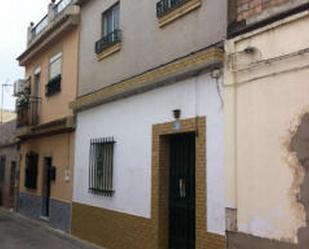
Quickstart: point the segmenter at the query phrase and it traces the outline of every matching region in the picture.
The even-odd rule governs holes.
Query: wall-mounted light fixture
[[[174,111],[173,109],[173,114],[175,119],[180,119],[181,114],[181,110],[179,109],[175,109]]]
[[[173,121],[173,126],[174,130],[180,130],[181,128],[181,124],[180,119],[181,115],[181,111],[180,109],[176,109],[174,110],[173,111],[173,115],[175,119],[174,123]]]

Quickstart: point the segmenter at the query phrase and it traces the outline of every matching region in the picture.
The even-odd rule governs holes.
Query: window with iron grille
[[[36,189],[37,187],[37,183],[38,165],[38,154],[33,152],[29,152],[26,156],[25,178],[25,187],[29,189]]]
[[[53,56],[49,61],[49,79],[45,89],[45,96],[49,97],[61,91],[61,82],[62,78],[61,74],[62,60],[62,54],[61,52]]]
[[[113,164],[114,146],[115,142],[113,137],[106,137],[108,138],[91,139],[90,144],[90,149],[89,172],[89,191],[96,194],[101,194],[105,196],[112,196],[114,192],[113,187]]]
[[[120,42],[121,40],[121,32],[119,28],[119,14],[120,6],[119,2],[113,6],[102,14],[102,30],[101,39],[96,42],[95,45],[95,52],[98,54],[105,50],[106,49]]]
[[[157,2],[157,16],[160,17],[161,17],[169,13],[175,9],[186,3],[191,0],[159,0],[161,1]]]

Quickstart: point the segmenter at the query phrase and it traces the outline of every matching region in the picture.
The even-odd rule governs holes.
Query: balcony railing
[[[95,50],[96,54],[99,54],[110,47],[120,42],[121,40],[121,30],[117,29],[102,38],[95,43]]]
[[[74,0],[63,0],[59,2],[55,5],[54,9],[55,15],[56,16],[62,12],[62,11],[66,9],[66,7],[70,5],[73,1]]]
[[[189,1],[191,0],[160,0],[157,4],[156,8],[157,10],[157,17],[162,17],[167,14],[174,10],[175,9]]]
[[[32,39],[43,31],[45,30],[45,29],[48,25],[48,15],[47,15],[43,17],[32,30]]]
[[[61,75],[57,75],[57,76],[51,79],[46,86],[45,91],[45,96],[47,96],[48,97],[53,95],[61,91],[61,79],[62,79]]]
[[[31,36],[30,41],[32,40],[46,29],[51,21],[57,17],[60,14],[72,3],[73,3],[73,0],[61,0],[50,9],[48,14],[41,19],[31,30]],[[48,17],[53,17],[51,18]]]
[[[17,101],[16,105],[17,119],[17,128],[20,128],[28,126],[34,126],[38,124],[39,122],[39,110],[40,98],[36,97],[32,97],[28,96],[28,97],[19,98]]]

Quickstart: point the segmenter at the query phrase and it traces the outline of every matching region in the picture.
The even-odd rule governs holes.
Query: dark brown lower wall
[[[151,220],[149,219],[124,214],[99,208],[73,203],[72,216],[72,234],[78,237],[107,248],[108,249],[150,249],[157,248],[156,244],[158,239],[156,234],[155,227]]]

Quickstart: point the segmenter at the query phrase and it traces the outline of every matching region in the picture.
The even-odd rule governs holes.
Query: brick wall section
[[[275,7],[279,7],[290,2],[290,0],[237,0],[236,7],[237,8],[236,13],[237,17],[237,21],[240,21],[248,19],[248,18],[256,16],[270,9]]]

